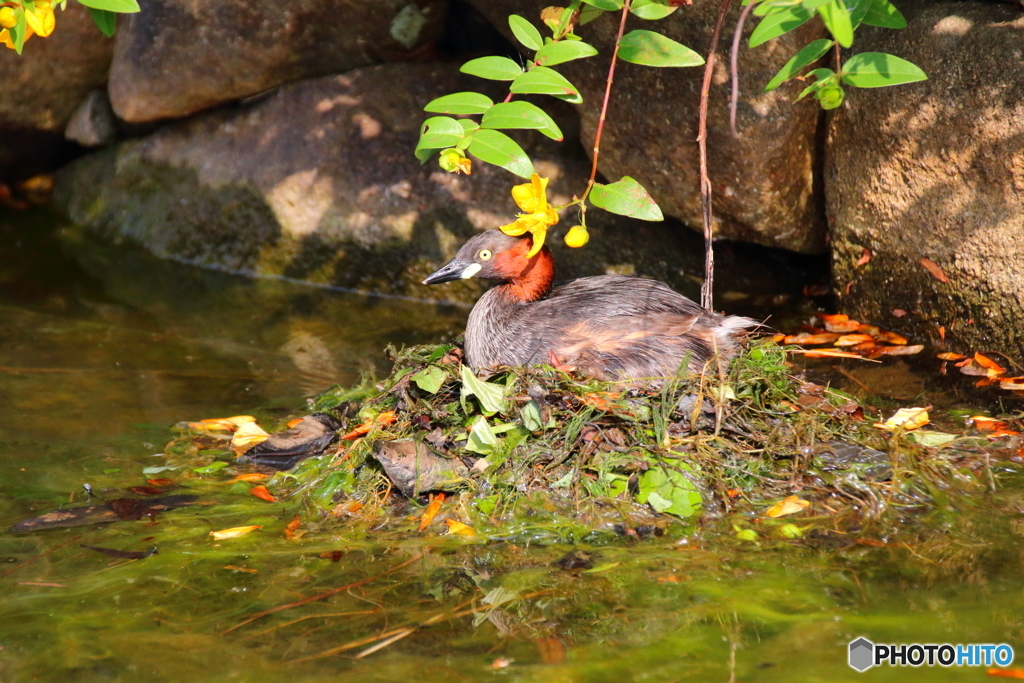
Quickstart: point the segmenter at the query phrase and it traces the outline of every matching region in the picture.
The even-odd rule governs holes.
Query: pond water
[[[0,537],[0,681],[480,681],[708,681],[983,680],[986,667],[876,667],[861,675],[846,665],[847,644],[859,635],[879,643],[1024,643],[1023,488],[1008,464],[996,462],[999,486],[956,511],[941,509],[915,519],[922,531],[915,542],[813,549],[751,543],[700,531],[588,544],[473,544],[452,536],[305,525],[306,536],[288,541],[280,531],[302,505],[255,502],[241,489],[194,483],[201,504],[147,519]],[[157,467],[179,421],[246,413],[273,420],[302,414],[305,399],[335,384],[354,384],[362,373],[387,372],[384,345],[435,341],[458,334],[467,310],[420,302],[360,296],[277,281],[243,279],[156,260],[131,250],[96,246],[41,213],[0,216],[0,527],[85,499],[83,483],[103,494],[146,483],[143,469]],[[592,569],[568,571],[555,563],[572,549],[593,553]],[[143,560],[114,559],[81,546],[160,551]],[[209,531],[247,524],[264,527],[244,538],[212,542]],[[248,622],[260,611],[289,607]]]

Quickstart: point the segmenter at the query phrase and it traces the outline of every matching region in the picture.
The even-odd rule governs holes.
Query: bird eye
[[[478,254],[478,259],[483,261],[487,261],[491,259],[492,255],[491,251],[487,249],[482,249]]]

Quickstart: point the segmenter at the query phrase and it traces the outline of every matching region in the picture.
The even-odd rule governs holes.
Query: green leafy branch
[[[523,95],[545,95],[576,104],[583,102],[578,88],[553,67],[564,63],[597,55],[599,51],[573,32],[577,28],[608,12],[621,11],[619,30],[613,50],[606,88],[595,136],[591,173],[586,188],[567,205],[579,207],[583,238],[578,246],[585,242],[585,214],[588,199],[593,206],[617,214],[650,221],[663,220],[662,211],[639,182],[628,176],[609,184],[596,183],[601,141],[617,60],[655,67],[699,66],[705,62],[699,54],[662,34],[646,30],[624,31],[629,14],[648,20],[664,18],[676,10],[665,0],[574,0],[568,7],[546,9],[541,18],[551,35],[546,38],[535,25],[520,15],[509,16],[509,27],[520,44],[534,55],[522,66],[508,57],[491,56],[475,59],[464,64],[460,71],[486,79],[509,82],[509,92],[504,101],[497,103],[479,92],[463,92],[436,98],[423,109],[438,115],[425,120],[415,152],[422,164],[439,152],[439,166],[450,172],[470,172],[471,166],[466,154],[528,179],[535,169],[525,150],[502,130],[520,129],[535,130],[558,142],[564,136],[551,116],[538,105],[513,98]]]
[[[755,47],[800,27],[817,15],[822,21],[833,38],[815,40],[796,53],[765,86],[766,92],[776,89],[783,83],[795,78],[802,79],[813,78],[814,82],[802,91],[797,100],[813,94],[823,109],[836,109],[845,99],[844,85],[862,88],[884,87],[925,80],[928,76],[920,68],[908,61],[887,53],[873,52],[854,54],[840,65],[839,48],[849,48],[853,45],[855,31],[861,24],[898,30],[906,27],[905,17],[887,0],[744,0],[744,6],[753,7],[753,15],[763,17],[749,38],[749,47]],[[835,49],[837,71],[829,68],[817,68],[800,77],[802,70]]]
[[[52,0],[10,0],[0,3],[0,43],[14,50],[20,55],[26,41],[32,36],[48,37],[55,30],[56,18]],[[114,33],[117,14],[139,12],[140,8],[136,0],[78,0],[82,5],[86,6],[92,18],[103,34],[109,37]],[[67,0],[61,0],[57,4],[62,11],[66,8]]]

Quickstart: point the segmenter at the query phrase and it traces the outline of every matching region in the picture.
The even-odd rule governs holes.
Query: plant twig
[[[619,48],[624,32],[631,5],[631,0],[624,1],[618,32],[614,46],[607,78],[605,91],[594,140],[592,163],[592,167],[588,183],[582,198],[585,199],[589,194],[595,182],[598,166],[598,161],[600,150],[600,144],[610,98]]]
[[[736,126],[736,117],[740,87],[738,77],[738,56],[742,34],[746,19],[756,3],[752,2],[742,10],[742,11],[737,23],[732,42],[730,61],[731,84],[730,119],[730,126],[731,132],[734,137],[738,137]]]
[[[708,310],[713,309],[713,272],[714,268],[713,245],[712,189],[707,170],[707,111],[710,86],[716,60],[716,51],[721,31],[731,0],[722,0],[709,48],[700,98],[698,132],[697,138],[699,154],[701,198],[703,229],[705,244],[705,277],[701,290],[701,305]]]
[[[36,556],[0,574],[0,577],[6,576],[23,567],[34,562],[59,549],[81,538],[85,534],[78,534],[72,538],[39,554]]]
[[[424,554],[420,553],[394,567],[375,576],[357,581],[299,600],[256,613],[243,621],[221,632],[220,635],[224,635],[233,631],[264,616],[274,613],[321,600],[327,597],[350,590],[352,588],[370,583],[382,577],[417,561],[422,558]]]

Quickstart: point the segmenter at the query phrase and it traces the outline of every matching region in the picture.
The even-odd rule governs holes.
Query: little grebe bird
[[[476,277],[501,281],[480,298],[470,313],[465,334],[465,360],[472,369],[543,364],[572,368],[597,379],[657,382],[676,375],[685,358],[690,372],[702,373],[711,360],[723,362],[734,355],[738,345],[733,335],[758,323],[749,318],[719,315],[708,311],[660,281],[636,277],[607,275],[583,278],[552,288],[555,272],[551,251],[545,246],[531,258],[526,257],[533,244],[531,236],[512,237],[493,229],[471,238],[451,261],[424,280],[425,285]]]

